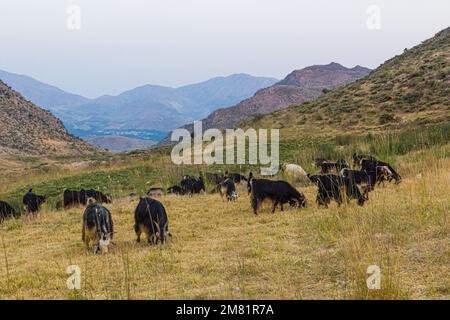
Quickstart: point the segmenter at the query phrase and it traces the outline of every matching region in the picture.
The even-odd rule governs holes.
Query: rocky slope
[[[17,152],[28,155],[43,156],[69,156],[92,155],[97,151],[94,148],[71,134],[67,131],[62,122],[51,114],[51,113],[40,108],[25,99],[0,80],[0,149],[1,153],[13,153]]]
[[[218,110],[205,119],[203,124],[205,128],[230,128],[243,120],[256,115],[268,113],[285,108],[291,105],[300,103],[314,99],[321,95],[324,89],[332,89],[342,85],[356,80],[368,74],[371,70],[359,66],[349,69],[337,63],[331,63],[327,65],[317,65],[294,71],[281,81],[268,88],[259,90],[253,97],[249,98],[230,108]]]
[[[281,81],[267,88],[262,89],[258,91],[251,97],[230,108],[220,109],[210,114],[207,118],[203,119],[203,129],[216,128],[222,129],[227,128],[232,128],[236,125],[245,120],[288,107],[288,106],[300,103],[317,98],[322,94],[324,90],[330,90],[363,77],[370,73],[370,69],[359,66],[352,68],[347,68],[337,63],[331,63],[327,65],[315,65],[300,70],[296,70],[289,74]],[[168,137],[159,144],[162,145],[170,142]],[[184,127],[192,132],[192,125],[188,125]]]
[[[286,134],[294,134],[327,128],[327,132],[337,131],[342,134],[350,130],[357,131],[395,129],[407,126],[413,126],[450,121],[450,27],[438,33],[433,37],[387,61],[371,72],[369,76],[324,94],[318,99],[293,106],[248,122],[246,126],[267,127],[278,127],[283,129]]]

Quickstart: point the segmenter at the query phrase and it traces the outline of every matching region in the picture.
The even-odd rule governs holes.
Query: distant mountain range
[[[95,99],[90,99],[68,92],[26,76],[0,71],[0,79],[2,79],[29,100],[54,114],[61,119],[70,132],[95,145],[114,151],[123,151],[152,146],[163,139],[171,130],[183,126],[192,129],[188,123],[204,118],[203,122],[204,128],[230,128],[239,123],[261,114],[265,114],[313,99],[321,95],[324,89],[332,89],[356,80],[369,74],[370,70],[359,66],[347,68],[337,63],[331,63],[327,65],[316,65],[292,72],[279,82],[273,78],[255,77],[245,74],[235,74],[230,76],[213,78],[207,81],[177,88],[149,85],[141,86],[115,96],[105,95]],[[162,143],[167,143],[167,137]]]
[[[253,96],[231,107],[217,110],[203,120],[203,129],[214,128],[224,129],[225,128],[231,128],[243,121],[259,115],[273,112],[287,107],[294,104],[299,104],[317,98],[322,94],[324,90],[330,90],[354,81],[368,75],[372,70],[359,66],[352,68],[347,68],[337,63],[331,63],[327,65],[316,65],[293,71],[282,80],[269,87],[258,90]],[[192,132],[194,127],[192,125],[183,126]],[[166,137],[160,144],[165,144],[169,142],[169,137]]]
[[[12,89],[0,80],[0,154],[6,154],[42,156],[74,156],[91,155],[97,152],[95,148],[78,138],[68,132],[61,121],[54,116],[48,111],[42,109],[30,102],[26,100],[17,92]]]
[[[252,95],[258,90],[272,85],[278,79],[262,77],[256,77],[246,74],[236,74],[225,77],[218,77],[199,83],[176,88],[150,85],[144,85],[115,96],[106,95],[95,99],[90,99],[66,92],[56,87],[46,84],[27,76],[15,74],[0,70],[0,79],[22,94],[27,99],[39,106],[50,111],[63,121],[69,131],[83,138],[114,135],[120,131],[132,130],[133,134],[126,135],[126,138],[149,140],[146,133],[150,130],[155,131],[155,136],[159,136],[194,120],[205,117],[215,110],[233,105]],[[106,130],[110,133],[105,135]]]
[[[87,103],[90,99],[64,91],[54,86],[43,83],[28,76],[16,74],[0,70],[0,80],[1,80],[18,92],[24,97],[39,106],[53,112],[61,108],[68,107],[80,104]]]

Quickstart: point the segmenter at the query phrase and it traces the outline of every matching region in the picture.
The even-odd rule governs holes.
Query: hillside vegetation
[[[30,102],[26,100],[18,93],[13,90],[0,80],[0,156],[3,154],[22,154],[38,156],[74,156],[95,155],[96,149],[68,132],[60,120],[55,117],[49,112],[42,109]]]
[[[254,119],[244,124],[253,127],[280,128],[285,139],[293,138],[304,133],[319,134],[333,136],[344,131],[356,133],[366,133],[371,131],[392,130],[433,123],[450,121],[450,28],[447,28],[421,44],[387,61],[364,78],[331,91],[327,91],[319,98],[299,105],[295,105],[280,111]]]

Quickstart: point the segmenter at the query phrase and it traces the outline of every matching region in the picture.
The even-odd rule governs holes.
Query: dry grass
[[[165,247],[149,247],[144,241],[136,245],[133,227],[133,212],[138,200],[120,199],[108,206],[112,211],[117,233],[115,237],[116,246],[106,255],[86,255],[81,239],[81,222],[82,208],[56,212],[42,212],[35,220],[9,220],[0,227],[0,298],[5,299],[217,299],[355,299],[448,299],[450,295],[449,213],[450,209],[450,159],[430,159],[417,163],[399,163],[407,176],[399,186],[389,185],[370,194],[370,201],[362,208],[353,203],[340,208],[318,209],[314,202],[315,187],[301,188],[309,201],[308,209],[271,213],[267,209],[258,216],[251,214],[249,199],[242,188],[238,204],[225,204],[217,194],[188,197],[165,196],[161,199],[168,211],[172,237]],[[77,291],[66,289],[66,267],[73,264],[81,266],[82,288]],[[368,290],[366,284],[366,268],[373,264],[380,265],[382,274],[381,290]],[[415,172],[422,172],[421,178],[415,177]]]

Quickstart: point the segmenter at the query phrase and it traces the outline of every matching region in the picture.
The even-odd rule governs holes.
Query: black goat
[[[325,161],[320,164],[321,172],[323,174],[329,173],[329,172],[334,169],[338,174],[342,169],[346,168],[349,168],[349,165],[347,161],[343,159],[339,159],[335,162],[331,162]]]
[[[138,205],[135,211],[135,223],[134,227],[137,237],[137,242],[140,242],[140,237],[142,233],[146,233],[149,244],[157,244],[159,240],[160,244],[164,244],[167,235],[170,235],[168,231],[168,219],[166,211],[162,203],[149,197],[141,197]]]
[[[367,199],[367,188],[363,195],[359,189],[356,183],[353,183],[350,179],[340,176],[331,174],[321,175],[308,175],[309,180],[314,183],[318,186],[318,194],[316,200],[319,206],[323,205],[327,207],[332,199],[336,201],[339,207],[343,202],[343,197],[342,190],[344,188],[348,203],[352,199],[357,199],[358,204],[362,206]]]
[[[364,170],[370,174],[375,174],[375,175],[378,179],[376,180],[382,179],[377,177],[381,176],[380,175],[380,171],[384,171],[383,176],[386,176],[386,171],[382,168],[385,167],[391,172],[387,173],[389,174],[388,180],[389,182],[393,180],[395,180],[396,184],[400,183],[402,179],[400,175],[387,163],[379,160],[368,160],[366,159],[361,161],[361,169]]]
[[[264,179],[255,179],[250,172],[247,188],[251,194],[251,202],[254,213],[256,216],[260,204],[266,199],[270,199],[272,202],[272,214],[274,211],[279,203],[283,212],[283,204],[289,203],[291,206],[295,205],[298,207],[306,207],[306,199],[304,195],[298,191],[286,181],[275,181]]]
[[[202,177],[200,176],[198,179],[194,177],[190,176],[184,176],[181,182],[180,183],[181,188],[183,189],[183,193],[191,195],[199,193],[206,190],[204,182]]]
[[[235,184],[231,178],[228,178],[219,184],[219,193],[223,199],[223,195],[226,195],[227,201],[237,201],[238,197]]]
[[[47,198],[45,195],[36,195],[31,189],[24,195],[23,200],[23,204],[27,212],[33,214],[37,213],[40,210],[41,204],[45,202]]]
[[[183,190],[180,186],[176,185],[174,186],[172,186],[167,189],[167,193],[171,194],[182,195],[184,194]]]
[[[20,216],[20,213],[15,210],[11,205],[6,202],[2,201],[0,201],[0,223],[2,223],[5,219],[13,217],[17,217],[16,218]]]

